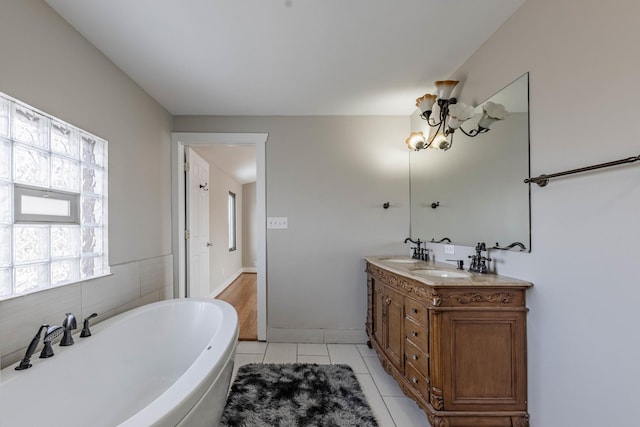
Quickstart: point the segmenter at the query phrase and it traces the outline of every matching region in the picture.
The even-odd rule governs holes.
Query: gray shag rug
[[[351,368],[347,365],[287,364],[248,364],[240,367],[227,400],[220,424],[223,427],[292,427],[296,426],[303,427],[379,427],[361,389],[360,385]]]

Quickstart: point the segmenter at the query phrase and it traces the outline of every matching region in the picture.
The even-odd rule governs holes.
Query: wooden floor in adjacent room
[[[227,302],[234,306],[238,313],[239,327],[239,340],[246,341],[253,341],[257,340],[257,274],[251,273],[243,273],[230,285],[220,294],[216,298]]]

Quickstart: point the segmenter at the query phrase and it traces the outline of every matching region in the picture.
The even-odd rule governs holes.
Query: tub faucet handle
[[[71,331],[77,329],[77,322],[75,316],[71,313],[66,313],[66,316],[63,322],[62,326],[64,329],[64,334],[62,339],[59,346],[69,346],[74,344],[74,342]]]
[[[84,319],[83,324],[83,328],[80,335],[81,339],[82,338],[91,336],[91,332],[89,328],[89,320],[96,317],[98,314],[96,313],[91,314],[91,315]]]

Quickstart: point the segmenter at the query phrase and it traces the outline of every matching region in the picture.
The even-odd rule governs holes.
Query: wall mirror
[[[413,239],[419,238],[424,241],[437,241],[446,237],[455,245],[474,246],[478,242],[485,242],[488,247],[498,246],[505,247],[515,242],[521,242],[529,252],[531,246],[530,209],[530,186],[522,182],[530,177],[529,154],[529,96],[528,73],[520,77],[487,100],[504,105],[510,114],[508,118],[494,124],[489,132],[473,138],[468,137],[458,131],[454,134],[453,145],[448,151],[429,149],[410,153],[410,232]],[[412,118],[412,131],[429,131],[427,126]],[[470,120],[462,126],[468,130],[474,128],[480,115]],[[481,113],[484,101],[476,108]]]

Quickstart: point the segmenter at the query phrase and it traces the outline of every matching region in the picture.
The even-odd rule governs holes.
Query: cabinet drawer
[[[428,394],[429,387],[426,379],[409,361],[405,367],[405,376],[411,385],[424,400],[428,402],[429,401]]]
[[[405,298],[404,302],[405,306],[405,315],[413,320],[418,324],[427,325],[428,313],[426,307],[422,305],[417,301],[410,298]]]
[[[409,340],[424,352],[426,353],[428,348],[427,343],[427,337],[428,333],[426,327],[426,326],[418,324],[410,319],[405,317],[404,322],[404,327],[405,337]]]
[[[406,338],[405,343],[405,353],[406,361],[414,366],[422,375],[426,377],[428,370],[427,366],[428,366],[427,354],[418,347],[412,342]]]

